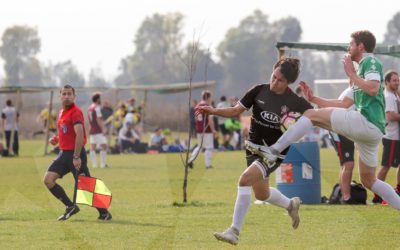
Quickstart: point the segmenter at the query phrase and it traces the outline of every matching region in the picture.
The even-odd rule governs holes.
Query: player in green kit
[[[351,33],[351,41],[348,48],[348,52],[343,59],[344,70],[353,85],[354,101],[357,111],[351,111],[347,110],[336,100],[328,100],[320,98],[319,103],[323,102],[326,105],[319,105],[331,108],[310,109],[306,111],[296,124],[287,130],[276,143],[269,147],[264,145],[250,145],[252,150],[263,157],[264,161],[270,164],[276,161],[278,154],[291,144],[297,141],[301,138],[314,126],[318,126],[330,130],[346,137],[355,142],[359,155],[359,169],[361,182],[364,186],[380,196],[394,208],[400,209],[400,198],[389,184],[376,178],[376,169],[378,158],[378,147],[385,131],[385,104],[383,92],[383,70],[382,64],[372,53],[376,44],[376,40],[373,34],[365,30]],[[302,82],[301,85],[306,97],[310,102],[314,102],[316,97],[312,93],[311,89],[306,83]],[[357,62],[359,65],[357,72],[354,67],[353,61]]]

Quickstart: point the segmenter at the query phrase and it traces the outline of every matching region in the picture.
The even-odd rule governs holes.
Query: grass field
[[[182,186],[183,168],[179,154],[139,155],[109,155],[109,169],[90,169],[93,176],[103,179],[113,193],[113,202],[111,208],[114,220],[107,222],[98,221],[96,209],[81,205],[81,212],[64,222],[59,222],[55,220],[64,210],[64,206],[50,194],[42,183],[42,177],[54,156],[42,157],[43,146],[41,141],[22,141],[20,158],[0,158],[0,249],[233,249],[233,246],[216,241],[212,234],[229,226],[236,194],[236,182],[245,165],[244,152],[233,152],[215,153],[213,159],[213,169],[205,171],[202,154],[198,159],[194,169],[189,173],[189,207],[174,207],[173,202],[182,202]],[[292,230],[289,218],[282,209],[269,205],[252,205],[246,219],[240,238],[238,249],[400,249],[400,245],[397,240],[400,232],[398,211],[381,205],[355,206],[301,205],[301,223],[299,229]],[[338,161],[332,149],[322,149],[321,154],[321,175],[322,195],[329,196],[332,187],[337,182],[338,170]],[[73,178],[69,175],[59,182],[71,196],[73,188]],[[389,182],[394,185],[394,170],[389,173]],[[270,181],[275,182],[274,174]],[[356,171],[354,178],[358,179]]]

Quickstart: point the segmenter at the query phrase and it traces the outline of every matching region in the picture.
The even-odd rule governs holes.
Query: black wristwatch
[[[73,158],[75,160],[80,159],[80,156],[79,155],[75,155],[74,153]]]

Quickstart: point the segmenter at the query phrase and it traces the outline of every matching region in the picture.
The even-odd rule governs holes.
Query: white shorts
[[[201,140],[203,140],[202,145],[202,148],[209,149],[213,149],[214,147],[214,140],[213,133],[205,133],[201,134],[197,134],[197,142],[199,146],[201,142]],[[202,138],[203,136],[203,139]]]
[[[356,111],[351,111],[344,109],[338,108],[333,110],[331,117],[331,122],[332,130],[337,133],[346,137],[353,141],[354,141],[359,153],[359,156],[363,163],[371,167],[376,167],[378,162],[378,150],[383,134],[377,127],[366,119],[360,112]]]
[[[90,135],[90,144],[94,144],[98,145],[107,144],[107,139],[105,135],[100,133],[98,134],[96,134]]]

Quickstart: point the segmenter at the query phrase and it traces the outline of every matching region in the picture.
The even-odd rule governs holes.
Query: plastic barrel
[[[321,203],[321,192],[320,169],[320,163],[319,146],[317,142],[303,142],[292,144],[283,162],[276,172],[276,177],[277,189],[281,191],[285,195],[290,198],[298,196],[304,204],[316,204]]]

